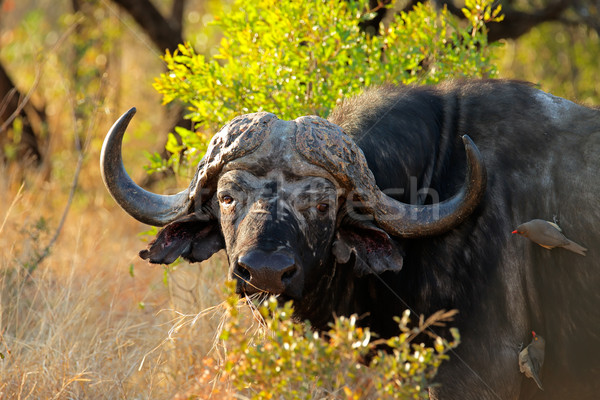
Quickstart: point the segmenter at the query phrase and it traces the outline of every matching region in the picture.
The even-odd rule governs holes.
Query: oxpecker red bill
[[[556,247],[561,247],[581,255],[585,256],[587,249],[569,239],[562,234],[562,229],[555,223],[539,219],[535,219],[520,225],[511,233],[521,235],[527,238],[541,246],[548,249],[552,249]]]

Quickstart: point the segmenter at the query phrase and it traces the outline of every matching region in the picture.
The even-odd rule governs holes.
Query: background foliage
[[[495,77],[498,71],[492,61],[492,47],[488,45],[485,24],[502,20],[501,7],[492,8],[489,0],[468,0],[463,11],[468,23],[462,24],[444,8],[438,12],[431,3],[419,3],[410,11],[397,14],[371,34],[365,34],[360,25],[374,18],[376,14],[367,1],[350,1],[316,0],[303,2],[263,0],[236,0],[231,12],[220,14],[215,23],[224,34],[213,58],[196,54],[192,44],[181,45],[174,53],[168,52],[164,58],[168,71],[160,76],[154,86],[162,94],[164,104],[177,100],[184,103],[188,111],[187,117],[194,123],[195,131],[180,128],[176,131],[181,138],[179,142],[171,135],[165,148],[174,155],[167,165],[178,167],[182,151],[186,159],[193,167],[204,153],[207,139],[229,120],[240,114],[266,110],[288,120],[303,115],[327,115],[343,97],[355,96],[366,86],[387,83],[409,83],[432,84],[448,78],[473,77]],[[152,158],[154,170],[165,168],[158,154]]]
[[[214,340],[224,325],[231,331],[234,320],[220,322],[220,315],[227,315],[227,296],[219,287],[227,272],[226,262],[221,254],[200,266],[181,263],[172,271],[145,264],[136,255],[142,244],[137,234],[146,228],[122,214],[101,184],[97,163],[103,136],[114,120],[125,110],[135,104],[139,112],[127,133],[125,163],[138,182],[147,179],[141,166],[148,162],[142,149],[162,150],[175,123],[189,130],[200,144],[219,127],[194,126],[180,119],[176,101],[161,107],[162,96],[151,87],[156,77],[165,72],[165,48],[172,54],[185,39],[206,64],[223,69],[229,61],[213,57],[220,54],[223,20],[211,25],[216,15],[237,9],[229,2],[196,0],[100,0],[60,2],[49,0],[0,0],[0,65],[14,85],[8,88],[0,84],[0,114],[8,109],[10,93],[25,109],[0,134],[3,160],[0,164],[0,398],[110,398],[229,398],[250,388],[235,387],[222,368],[231,349],[242,349],[245,335],[230,335],[228,340]],[[503,0],[505,20],[497,24],[509,28],[501,32],[523,32],[515,36],[500,35],[492,22],[494,36],[509,38],[491,50],[482,65],[497,66],[497,76],[531,80],[556,95],[600,105],[599,72],[598,6],[596,0]],[[436,38],[403,37],[410,43],[441,44],[442,19],[450,41],[457,40],[459,52],[466,57],[474,55],[463,47],[473,39],[465,36],[469,26],[461,11],[464,1],[434,1],[447,6],[448,21],[428,5],[419,7],[436,24],[424,26]],[[416,48],[409,58],[417,67],[415,75],[405,75],[419,83],[432,81],[431,66],[453,54],[427,50],[431,57],[420,57]],[[379,8],[362,20],[369,32],[382,21],[386,24],[397,10],[408,12],[417,1],[400,1],[391,8]],[[307,91],[307,78],[302,90],[289,99],[280,92],[277,97],[294,106],[282,111],[300,114],[295,95],[304,106],[323,92]],[[348,381],[348,389],[331,395],[351,399],[368,386],[362,380]],[[166,178],[154,186],[155,192],[187,186],[187,178],[180,181]],[[294,354],[279,354],[282,359],[305,355],[313,338],[307,337]],[[20,150],[36,144],[41,162],[29,165],[27,153]],[[257,324],[246,306],[240,309],[240,326]],[[356,77],[346,90],[340,83],[328,101],[335,103],[341,86],[343,94],[352,92]],[[383,49],[357,51],[366,55],[394,53],[384,45]],[[333,80],[325,67],[310,76]],[[312,43],[298,48],[315,53],[325,50]],[[413,67],[395,70],[391,65],[383,74],[404,74]],[[267,105],[247,101],[248,112]],[[35,141],[27,143],[27,124],[31,126]],[[345,368],[357,366],[351,350]],[[357,38],[368,44],[383,38]],[[334,370],[321,363],[326,370],[318,373],[325,376]],[[307,32],[321,39],[328,32]],[[350,335],[366,334],[349,326]],[[324,114],[331,107],[315,103]],[[335,44],[335,34],[323,39]],[[335,354],[340,362],[348,353]],[[350,57],[352,49],[339,49]],[[325,353],[327,341],[318,344]],[[556,14],[554,4],[565,11]],[[524,28],[524,20],[536,22]],[[252,373],[233,369],[229,373]],[[480,62],[467,59],[467,66]],[[238,365],[251,365],[250,358]],[[170,145],[179,145],[176,135]],[[231,55],[240,50],[228,48]],[[307,366],[320,367],[304,360]]]
[[[564,97],[575,100],[588,105],[600,104],[600,51],[600,36],[598,31],[582,25],[567,25],[556,23],[548,23],[535,28],[526,36],[519,40],[507,43],[497,52],[500,56],[499,68],[504,76],[516,79],[530,81],[539,85],[542,89]]]

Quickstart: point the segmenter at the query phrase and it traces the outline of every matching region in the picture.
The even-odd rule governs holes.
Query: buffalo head
[[[141,257],[155,263],[172,263],[179,255],[191,261],[203,261],[224,247],[230,263],[230,273],[240,293],[269,292],[298,300],[320,281],[330,276],[338,265],[350,265],[359,276],[388,270],[397,271],[402,267],[402,251],[392,237],[413,238],[442,234],[456,226],[470,214],[481,200],[486,187],[486,172],[477,148],[467,136],[463,137],[467,158],[467,175],[462,189],[445,201],[428,205],[405,204],[388,196],[379,189],[360,148],[337,125],[316,116],[301,117],[293,121],[284,121],[269,113],[258,113],[240,116],[224,126],[213,138],[189,187],[176,195],[158,195],[143,190],[130,179],[123,166],[121,155],[122,136],[136,110],[132,109],[123,115],[109,131],[102,150],[101,167],[104,181],[111,194],[125,211],[141,222],[164,227],[149,248],[140,253]]]

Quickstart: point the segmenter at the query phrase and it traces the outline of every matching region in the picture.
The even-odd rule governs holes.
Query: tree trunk
[[[37,167],[42,164],[44,155],[39,143],[46,121],[45,110],[37,109],[16,87],[2,64],[0,62],[0,156],[4,162],[17,161],[24,166],[33,166]],[[15,124],[18,120],[21,124]]]
[[[112,0],[130,14],[149,37],[159,50],[163,53],[167,48],[171,51],[175,50],[180,43],[183,43],[182,30],[181,31],[184,1],[179,0],[175,0],[174,11],[177,15],[173,15],[173,18],[165,18],[152,3],[150,0]]]
[[[488,24],[488,41],[492,42],[504,39],[516,39],[529,31],[536,26],[544,22],[560,20],[568,8],[573,6],[577,3],[585,3],[591,0],[545,0],[545,5],[531,11],[527,12],[516,10],[513,6],[513,1],[508,0],[500,3],[502,3],[502,13],[505,17],[503,21]],[[455,0],[436,0],[435,2],[439,7],[446,6],[449,11],[460,18],[465,18],[460,5],[465,2],[458,2],[458,7]]]
[[[117,4],[128,13],[129,13],[148,36],[156,47],[163,53],[167,49],[172,52],[176,50],[179,44],[183,43],[182,29],[185,4],[185,0],[173,0],[170,16],[166,17],[162,15],[150,0],[112,0]],[[174,127],[178,126],[190,126],[190,121],[183,119],[184,111],[181,106],[171,107],[170,114],[176,116],[171,132],[177,137]],[[173,171],[165,171],[165,172],[148,175],[145,180],[140,184],[144,187],[148,187],[168,176],[173,175]],[[163,145],[158,151],[164,159],[168,159],[169,155],[165,148],[168,132],[164,132],[164,138]]]

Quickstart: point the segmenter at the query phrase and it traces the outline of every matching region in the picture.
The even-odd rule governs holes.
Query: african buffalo
[[[600,134],[600,112],[538,90],[530,84],[511,81],[483,80],[451,82],[436,86],[376,87],[342,103],[326,120],[312,115],[286,122],[265,111],[234,118],[215,135],[188,189],[172,197],[145,192],[128,177],[121,160],[121,141],[134,109],[123,115],[111,129],[105,141],[101,160],[104,182],[122,208],[140,222],[165,227],[141,257],[153,263],[172,263],[179,255],[193,262],[203,261],[222,248],[226,251],[239,293],[269,292],[294,301],[297,315],[322,330],[334,315],[356,313],[364,317],[363,322],[384,337],[396,334],[397,325],[392,318],[408,307],[426,316],[440,309],[459,309],[456,324],[463,341],[451,359],[441,366],[437,379],[441,385],[431,389],[431,399],[591,399],[600,396]],[[590,249],[585,257],[563,249],[548,250],[510,232],[519,224],[537,218],[557,221],[572,240]],[[546,339],[546,355],[542,371],[543,391],[519,372],[518,353],[520,343],[529,343],[533,329]]]

